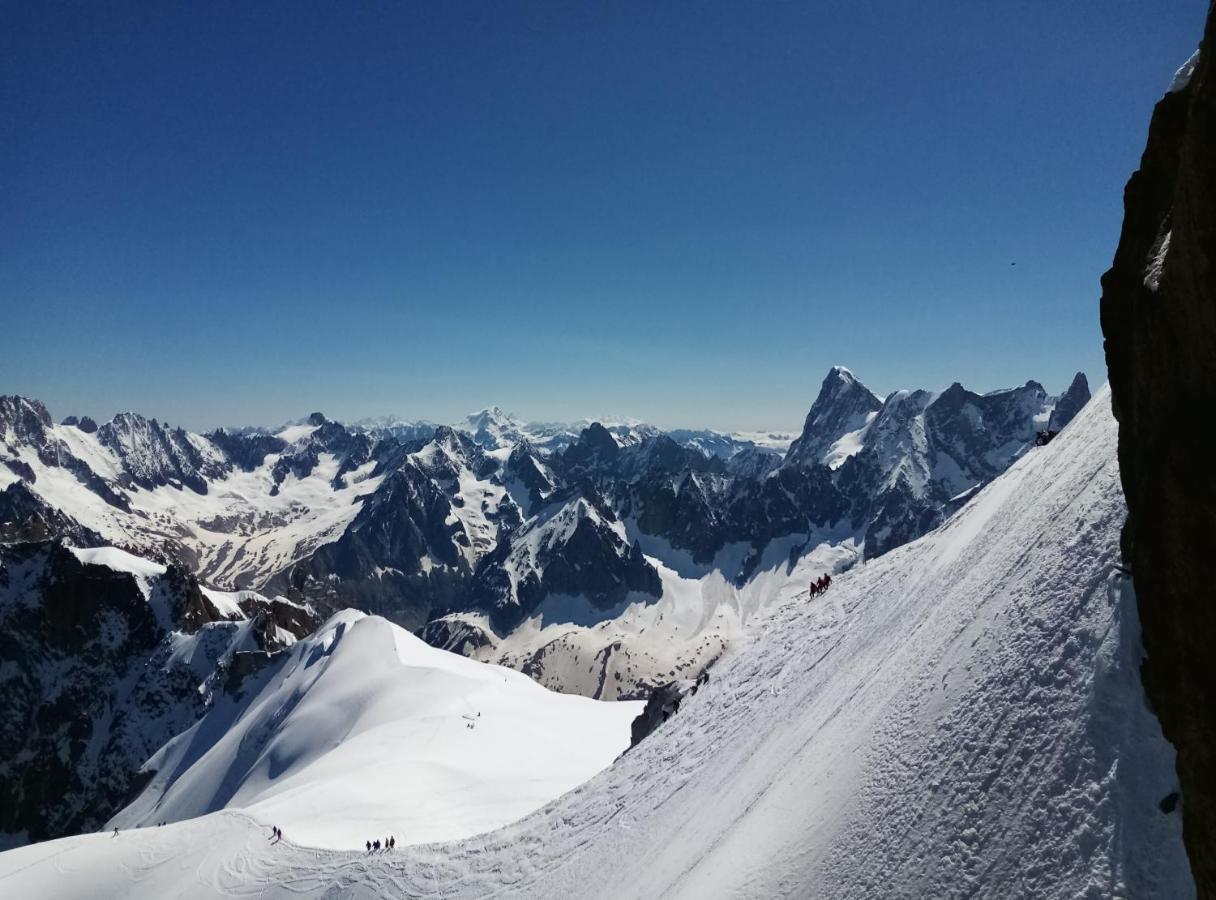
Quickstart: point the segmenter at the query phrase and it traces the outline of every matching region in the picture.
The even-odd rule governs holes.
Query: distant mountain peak
[[[858,436],[882,406],[882,402],[844,366],[836,365],[831,368],[823,380],[820,391],[807,416],[800,437],[792,443],[786,458],[786,465],[827,465],[835,467],[860,447],[860,443],[849,439],[850,435]]]

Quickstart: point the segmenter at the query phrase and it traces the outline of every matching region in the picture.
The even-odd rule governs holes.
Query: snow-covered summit
[[[336,614],[312,636],[295,644],[273,664],[246,679],[236,696],[223,696],[195,726],[170,741],[144,767],[151,779],[138,798],[105,827],[124,830],[161,821],[175,822],[223,809],[241,809],[265,825],[276,824],[296,842],[316,847],[355,849],[369,837],[396,836],[399,846],[468,837],[512,822],[596,774],[628,746],[630,723],[641,703],[606,703],[550,692],[518,672],[473,661],[429,646],[386,620],[349,610]]]
[[[882,402],[844,366],[833,366],[822,383],[820,391],[807,416],[801,436],[792,443],[786,456],[786,465],[826,465],[834,469],[861,449],[864,431],[882,406]]]

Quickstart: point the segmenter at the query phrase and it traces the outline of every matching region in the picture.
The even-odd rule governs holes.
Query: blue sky
[[[663,425],[757,428],[799,425],[829,365],[845,363],[879,394],[902,387],[994,389],[1034,378],[1059,391],[1078,367],[1104,380],[1096,301],[1120,231],[1122,186],[1140,158],[1152,105],[1199,40],[1207,0],[1041,2],[601,3],[5,3],[0,27],[0,390],[41,397],[56,416],[133,409],[191,427],[279,421],[318,409],[341,419],[388,412],[445,421],[493,402],[533,419],[624,413]]]

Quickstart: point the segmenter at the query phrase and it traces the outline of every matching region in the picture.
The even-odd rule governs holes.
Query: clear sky
[[[1034,2],[480,3],[435,2],[5,3],[0,9],[0,391],[41,397],[55,416],[133,409],[191,427],[277,422],[318,409],[340,419],[388,413],[445,421],[494,402],[531,419],[621,413],[663,425],[755,428],[799,425],[829,365],[845,363],[879,394],[902,387],[995,389],[1034,378],[1059,391],[1078,368],[1104,381],[1097,300],[1120,231],[1122,186],[1139,161],[1153,104],[1198,42],[1207,0]]]

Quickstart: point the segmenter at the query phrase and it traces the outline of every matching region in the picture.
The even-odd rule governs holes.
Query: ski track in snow
[[[58,896],[405,897],[1152,897],[1193,897],[1178,814],[1161,814],[1156,805],[1175,786],[1172,754],[1143,698],[1137,671],[1141,652],[1132,591],[1113,571],[1123,513],[1107,388],[1051,445],[1026,455],[940,530],[836,578],[829,593],[808,603],[800,571],[676,716],[609,769],[514,825],[472,839],[372,854],[318,850],[268,840],[268,830],[240,812],[222,812],[160,828],[70,838],[0,854],[0,894],[25,897],[45,890]]]

